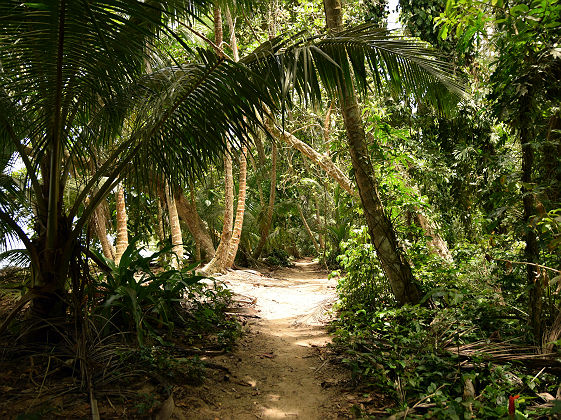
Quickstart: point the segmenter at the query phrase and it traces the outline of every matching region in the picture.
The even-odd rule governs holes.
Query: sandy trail
[[[245,332],[233,353],[213,358],[211,361],[227,368],[229,372],[219,371],[198,391],[198,395],[176,395],[176,401],[180,400],[186,409],[177,412],[178,418],[197,419],[270,419],[289,418],[310,420],[347,418],[348,408],[337,385],[348,377],[345,371],[329,362],[324,345],[331,340],[325,330],[325,323],[329,316],[328,311],[335,299],[336,280],[327,280],[327,274],[318,264],[308,260],[296,262],[295,267],[278,270],[270,274],[249,270],[235,270],[220,278],[236,295],[237,307],[233,311],[243,314]]]

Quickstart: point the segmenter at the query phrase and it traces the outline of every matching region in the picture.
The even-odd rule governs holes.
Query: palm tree
[[[22,302],[32,300],[33,311],[42,316],[62,315],[65,311],[65,286],[75,259],[83,252],[82,233],[96,207],[124,178],[147,179],[155,172],[161,173],[173,185],[182,183],[222,156],[228,142],[242,142],[261,125],[262,115],[290,102],[290,91],[312,102],[321,100],[322,86],[334,96],[344,80],[350,82],[353,74],[359,88],[366,88],[366,62],[379,89],[388,86],[442,104],[447,93],[443,87],[457,88],[449,67],[437,61],[434,52],[419,42],[393,37],[368,25],[318,37],[309,37],[304,34],[268,41],[238,63],[206,50],[191,51],[191,61],[180,64],[159,53],[158,37],[169,35],[190,50],[165,22],[171,17],[178,18],[192,13],[192,6],[206,6],[205,0],[162,0],[158,1],[122,0],[45,0],[37,2],[0,2],[0,101],[3,111],[0,115],[0,148],[21,159],[27,172],[26,184],[19,188],[10,180],[0,186],[0,232],[18,236],[28,250],[34,275],[33,286]],[[18,225],[13,207],[7,200],[15,198],[29,207],[31,195],[35,214],[32,238]],[[62,200],[71,178],[79,186],[76,196],[69,204]],[[103,147],[104,159],[98,159],[95,152]],[[94,159],[95,172],[91,175],[89,159]]]
[[[274,107],[272,96],[247,77],[246,69],[206,51],[193,52],[197,60],[181,65],[168,62],[157,50],[158,36],[173,35],[166,22],[170,16],[177,18],[191,14],[193,4],[205,6],[206,1],[171,0],[154,2],[132,1],[84,1],[48,0],[34,3],[9,1],[0,3],[0,100],[3,112],[0,118],[1,150],[11,150],[25,165],[27,179],[20,195],[15,189],[10,198],[18,195],[22,204],[30,205],[26,198],[28,192],[36,209],[32,239],[17,223],[13,209],[4,201],[0,207],[1,230],[19,238],[28,250],[34,274],[33,287],[24,300],[32,300],[34,313],[44,316],[63,315],[65,286],[72,262],[82,251],[82,232],[99,203],[129,174],[141,178],[146,172],[158,170],[170,180],[186,179],[222,154],[226,144],[226,135],[242,139],[258,125],[255,110],[263,101]],[[79,184],[78,193],[72,203],[65,203],[63,198],[70,179]],[[92,175],[88,170],[100,147],[104,148],[106,158],[92,165],[97,169]],[[147,59],[151,61],[151,73],[144,72]]]

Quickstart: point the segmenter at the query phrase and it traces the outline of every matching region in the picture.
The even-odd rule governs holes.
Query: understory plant
[[[154,339],[163,344],[165,335],[169,336],[173,331],[176,322],[185,322],[181,302],[195,285],[205,277],[195,274],[194,270],[196,263],[180,269],[167,268],[163,269],[156,266],[156,262],[162,260],[161,256],[170,251],[170,245],[159,251],[147,256],[142,255],[143,248],[138,248],[135,240],[125,250],[118,265],[97,253],[98,258],[104,260],[110,270],[101,273],[91,286],[96,290],[89,294],[92,298],[93,312],[111,321],[106,325],[114,325],[127,331],[133,332],[140,346],[145,345],[148,338]],[[165,331],[164,335],[159,331]]]
[[[528,344],[530,335],[526,314],[519,308],[524,305],[516,294],[504,293],[502,289],[506,277],[520,275],[516,272],[507,274],[499,265],[488,262],[478,249],[472,246],[455,252],[456,263],[452,264],[427,255],[409,255],[415,266],[415,275],[421,280],[424,297],[420,305],[397,307],[395,300],[387,298],[388,291],[384,289],[385,279],[375,260],[375,251],[368,247],[362,230],[355,230],[343,247],[344,253],[338,258],[345,272],[338,285],[340,318],[331,325],[335,335],[334,349],[342,354],[342,362],[350,369],[355,384],[362,392],[389,395],[394,401],[385,407],[386,411],[408,417],[453,419],[466,418],[502,418],[508,416],[509,397],[519,396],[515,402],[516,419],[550,415],[557,407],[543,404],[547,394],[554,396],[559,392],[555,360],[546,364],[552,368],[542,370],[543,365],[535,362],[535,348]],[[413,244],[408,250],[409,254],[424,251]],[[368,418],[368,406],[358,407],[364,417]]]

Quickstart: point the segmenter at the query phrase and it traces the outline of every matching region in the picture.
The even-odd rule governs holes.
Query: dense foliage
[[[1,295],[19,298],[0,326],[0,335],[20,342],[60,343],[61,361],[72,359],[72,349],[91,353],[76,356],[82,392],[111,378],[92,372],[87,357],[97,360],[107,352],[120,355],[114,366],[118,377],[128,366],[201,378],[201,363],[194,357],[170,358],[171,353],[199,347],[229,349],[240,330],[225,314],[230,295],[222,286],[206,277],[235,266],[289,266],[295,258],[314,256],[338,278],[334,349],[353,375],[353,384],[365,394],[383,393],[391,403],[356,408],[365,418],[380,409],[387,414],[433,418],[522,418],[551,415],[560,409],[561,271],[561,4],[556,0],[399,0],[400,31],[384,31],[391,12],[386,0],[264,1],[114,1],[73,2],[49,0],[35,2],[4,1],[0,12],[0,262],[30,268],[4,277]],[[516,414],[509,410],[509,397],[516,397]]]

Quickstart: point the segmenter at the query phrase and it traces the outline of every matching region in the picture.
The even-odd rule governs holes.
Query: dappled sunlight
[[[233,375],[228,375],[230,385],[224,391],[220,406],[221,413],[228,413],[224,418],[245,419],[249,413],[258,418],[271,419],[291,418],[308,419],[334,418],[332,410],[324,411],[324,407],[332,406],[334,396],[321,384],[335,379],[338,374],[327,363],[323,354],[325,345],[331,340],[324,328],[331,316],[331,308],[336,299],[336,280],[327,278],[327,273],[316,261],[308,260],[297,263],[295,267],[282,269],[271,272],[260,272],[253,270],[234,270],[217,278],[235,293],[230,311],[234,314],[244,317],[249,327],[234,356],[216,360],[228,366]]]
[[[263,411],[263,415],[267,418],[274,419],[278,418],[297,417],[299,416],[298,411],[287,412],[281,409],[275,408],[264,408]]]

